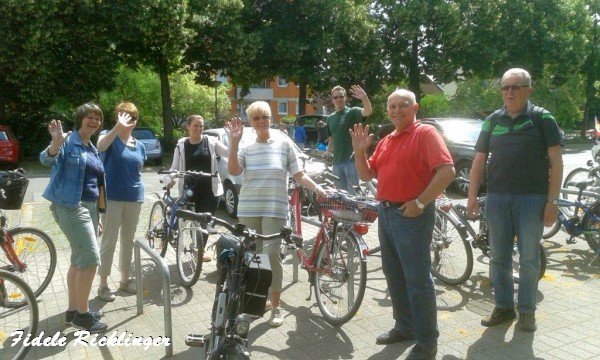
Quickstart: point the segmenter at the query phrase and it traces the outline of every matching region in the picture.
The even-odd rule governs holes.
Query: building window
[[[286,79],[284,78],[279,77],[278,80],[278,86],[281,87],[287,87],[288,85],[288,83]]]
[[[295,114],[298,115],[299,113],[299,101],[297,101],[295,105],[296,105],[295,108]]]
[[[287,102],[278,102],[278,114],[283,115],[287,115],[288,111],[288,106]]]
[[[261,81],[263,82],[257,83],[250,85],[250,88],[269,88],[269,85],[267,81],[265,80]]]

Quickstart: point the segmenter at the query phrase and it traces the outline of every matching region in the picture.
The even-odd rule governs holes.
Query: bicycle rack
[[[561,188],[560,192],[569,194],[578,195],[579,193],[579,189],[575,188]],[[589,191],[584,190],[582,193],[583,196],[595,198],[596,199],[600,199],[600,194],[595,192]]]
[[[171,310],[170,285],[170,273],[166,262],[157,252],[150,248],[146,242],[135,240],[134,243],[135,270],[136,274],[137,296],[137,315],[141,315],[143,312],[143,299],[141,265],[141,257],[140,248],[146,252],[159,268],[163,284],[164,317],[165,331],[165,336],[171,339],[169,345],[165,347],[166,357],[173,357],[173,351],[172,321]]]

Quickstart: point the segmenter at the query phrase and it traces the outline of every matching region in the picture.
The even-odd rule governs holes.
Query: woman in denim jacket
[[[40,153],[40,161],[43,165],[52,166],[50,181],[42,196],[52,203],[50,207],[54,218],[68,240],[71,248],[70,266],[67,275],[68,297],[68,308],[65,315],[67,323],[71,323],[74,327],[96,333],[105,331],[108,326],[98,320],[98,313],[88,311],[88,301],[97,267],[100,263],[100,257],[97,239],[99,226],[98,201],[100,195],[99,186],[104,186],[104,170],[96,149],[89,139],[102,127],[103,115],[99,106],[93,103],[87,103],[78,107],[75,113],[75,132],[63,133],[61,121],[52,119],[48,127],[52,140],[51,144]]]

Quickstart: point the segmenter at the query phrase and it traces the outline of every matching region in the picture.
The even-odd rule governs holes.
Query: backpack
[[[543,116],[544,108],[534,105],[532,112],[531,118],[534,125],[541,134],[544,142],[545,147],[547,148],[547,141],[542,122],[543,120]],[[498,123],[498,116],[501,110],[496,110],[492,115],[490,119],[490,123],[489,136],[491,136],[495,127]]]

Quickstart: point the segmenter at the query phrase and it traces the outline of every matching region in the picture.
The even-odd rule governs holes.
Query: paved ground
[[[539,330],[533,334],[516,331],[513,324],[486,329],[480,325],[480,318],[491,311],[493,304],[492,289],[487,278],[487,264],[478,250],[474,250],[476,265],[472,277],[463,286],[451,287],[436,282],[440,335],[438,359],[585,359],[600,358],[600,327],[597,322],[600,305],[600,259],[590,266],[593,255],[584,240],[572,246],[565,243],[565,234],[561,232],[545,244],[549,259],[547,273],[539,285],[537,318]],[[392,327],[391,309],[379,256],[371,256],[368,265],[368,286],[362,306],[353,320],[340,327],[331,326],[322,317],[313,299],[307,300],[309,292],[305,273],[300,272],[300,282],[292,283],[291,264],[285,267],[283,300],[285,324],[273,330],[269,327],[266,317],[254,320],[250,333],[252,358],[261,359],[404,359],[413,343],[406,343],[383,346],[375,345],[375,336]],[[49,287],[40,298],[40,329],[51,335],[61,331],[68,340],[66,346],[34,348],[29,355],[29,359],[64,358],[113,359],[157,359],[165,356],[165,348],[161,346],[146,349],[142,346],[86,346],[76,341],[73,328],[62,324],[67,301],[65,276],[68,268],[69,249],[64,237],[53,221],[48,209],[48,203],[36,196],[19,212],[11,213],[12,222],[38,227],[49,233],[57,245],[59,258],[57,270]],[[119,294],[114,303],[105,303],[96,298],[90,299],[91,307],[102,309],[105,321],[110,325],[107,335],[115,333],[129,338],[164,336],[163,305],[160,277],[153,261],[142,259],[144,314],[136,314],[136,296]],[[172,303],[172,313],[174,357],[178,359],[202,359],[202,349],[188,347],[183,343],[187,332],[205,332],[208,327],[215,281],[211,263],[207,264],[198,283],[191,289],[180,287],[176,273],[174,252],[170,249],[166,258],[172,275],[169,291]],[[137,238],[142,240],[151,203],[150,198],[143,206]],[[367,236],[369,244],[377,244],[376,225]],[[316,227],[305,225],[305,237],[313,240]],[[116,287],[118,272],[114,266],[112,288]],[[97,278],[92,291],[96,296]],[[2,355],[4,344],[0,344],[0,360]]]

